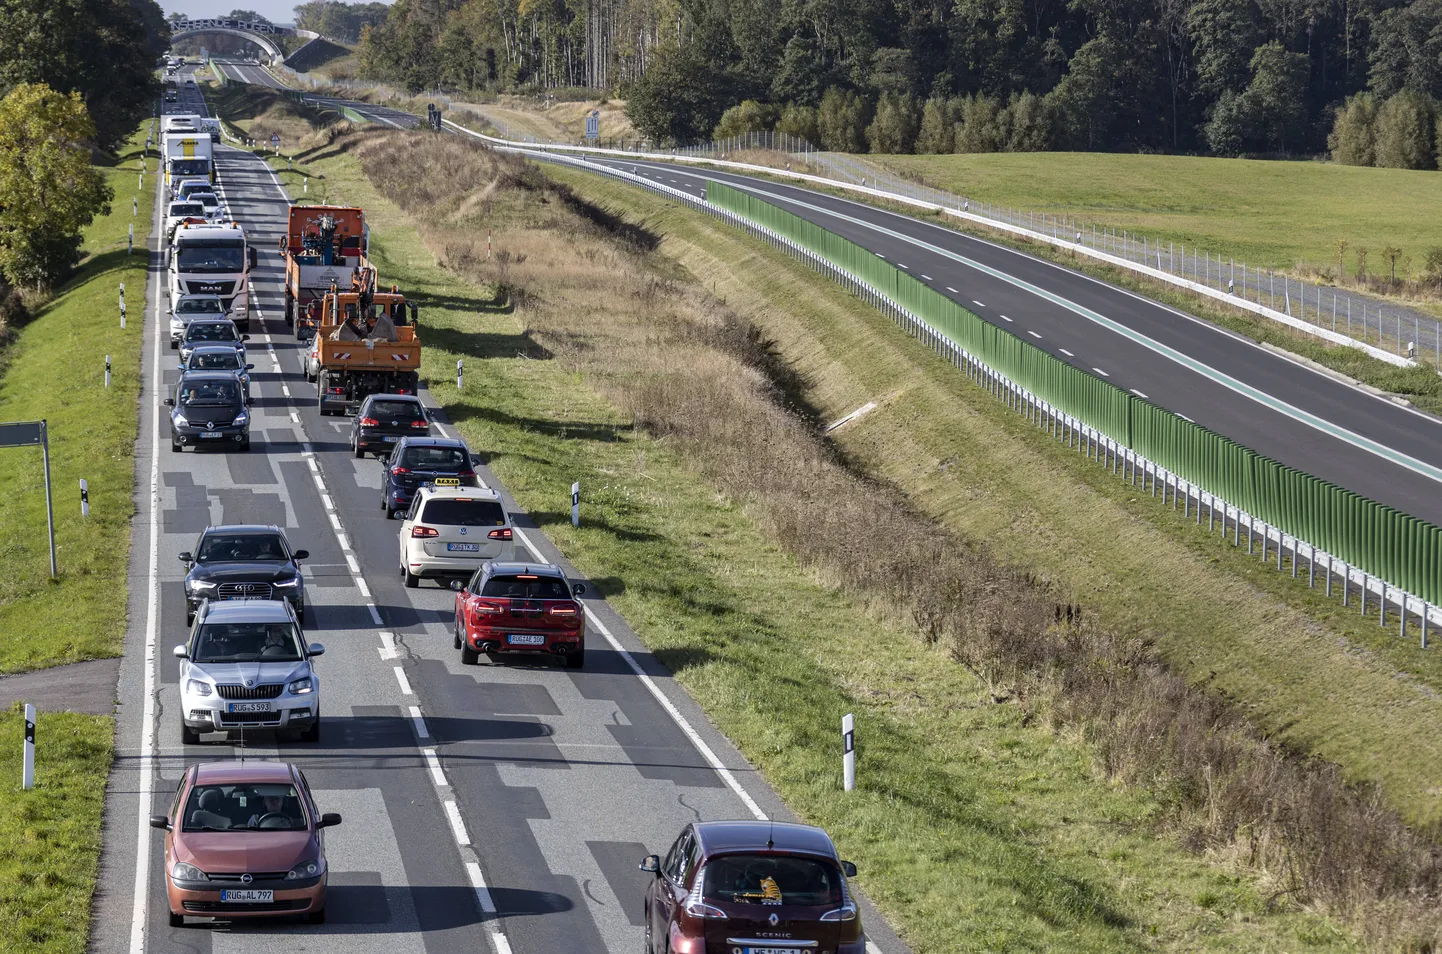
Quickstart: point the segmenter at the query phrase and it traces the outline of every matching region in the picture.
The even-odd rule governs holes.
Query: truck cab
[[[192,131],[166,132],[162,138],[162,157],[164,165],[166,186],[171,187],[172,183],[185,178],[204,178],[213,183],[214,177],[212,143],[207,133]]]
[[[187,224],[177,227],[167,263],[167,289],[170,300],[174,302],[187,295],[215,295],[222,301],[227,316],[243,331],[249,330],[249,272],[258,266],[258,250],[248,242],[244,229],[236,224]]]

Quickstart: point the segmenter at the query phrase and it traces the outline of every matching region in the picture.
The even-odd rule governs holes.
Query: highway
[[[129,627],[120,677],[116,760],[107,794],[104,839],[91,946],[92,952],[344,952],[348,954],[634,952],[641,947],[642,856],[666,851],[683,826],[694,819],[794,817],[604,601],[588,597],[587,668],[575,672],[539,658],[463,668],[452,643],[454,594],[432,582],[410,591],[397,574],[397,527],[378,508],[380,463],[353,457],[347,444],[348,418],[319,417],[315,389],[302,377],[302,349],[281,321],[282,274],[277,247],[288,202],[267,166],[252,154],[222,145],[217,160],[224,200],[261,251],[253,286],[249,360],[255,364],[251,452],[171,452],[162,400],[178,377],[164,310],[162,248],[151,239],[131,561]],[[282,741],[265,732],[190,746],[181,743],[173,646],[186,640],[180,551],[190,550],[207,524],[272,523],[283,527],[293,547],[307,549],[308,639],[327,646],[320,661],[322,726],[319,744]],[[342,813],[345,822],[326,836],[330,875],[326,924],[191,922],[169,928],[161,859],[163,833],[148,828],[147,816],[164,812],[187,765],[239,757],[293,761],[304,770],[322,811]],[[502,492],[533,560],[562,563],[574,579],[584,581],[483,467],[481,479]],[[863,899],[871,953],[903,954],[907,949]],[[184,87],[171,112],[203,112],[199,91]],[[455,436],[437,408],[441,433]]]
[[[743,188],[860,244],[981,316],[1066,362],[1289,465],[1433,523],[1442,525],[1442,420],[1401,405],[1230,332],[1153,301],[1019,251],[926,222],[806,188],[683,163],[600,156],[595,161],[701,196],[708,178]],[[404,126],[419,121],[409,114],[363,103],[315,98],[317,102],[342,102],[385,125]],[[282,88],[274,76],[254,66],[225,66],[235,79]]]

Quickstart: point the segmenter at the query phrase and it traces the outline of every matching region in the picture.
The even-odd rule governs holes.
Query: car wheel
[[[408,568],[403,567],[402,572],[406,588],[417,588],[421,578],[410,572]]]
[[[183,452],[183,448],[181,444],[173,440],[171,442],[171,448],[172,452],[180,453]]]
[[[454,646],[455,649],[462,649],[464,640],[463,641],[462,625],[458,620],[453,630]]]
[[[185,925],[184,915],[172,911],[168,913],[168,925],[173,928],[184,927]]]
[[[306,621],[306,607],[302,604],[297,606],[295,610],[298,622],[304,625]]]
[[[187,628],[193,626],[195,615],[194,611],[187,610],[186,615],[186,622]]]
[[[359,459],[365,457],[365,451],[361,449],[361,448],[357,440],[352,445],[353,456]]]
[[[170,344],[171,350],[179,350],[179,341],[172,340]]]
[[[200,743],[200,732],[182,723],[181,728],[181,737],[183,745],[196,745]]]
[[[317,717],[310,727],[300,733],[299,736],[300,741],[313,744],[320,742],[320,723],[319,714],[317,711]]]
[[[306,917],[308,922],[312,924],[324,924],[326,920],[326,913],[324,907],[321,910],[309,912]]]
[[[461,654],[461,661],[463,665],[477,665],[479,661],[479,652],[468,645],[462,643]]]
[[[566,668],[570,669],[581,669],[584,665],[584,647],[580,646],[575,653],[565,655]]]
[[[238,450],[242,452],[248,452],[250,449],[250,441],[248,437],[239,444]]]

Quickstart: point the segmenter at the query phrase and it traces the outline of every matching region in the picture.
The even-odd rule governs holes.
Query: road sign
[[[599,109],[594,109],[586,116],[586,138],[590,140],[595,140],[599,138]]]
[[[278,133],[273,133],[271,137],[270,136],[270,141],[273,147],[277,147],[280,145],[281,139]]]
[[[0,423],[0,447],[15,446],[31,446],[41,444],[43,439],[43,427],[42,422],[32,422]]]

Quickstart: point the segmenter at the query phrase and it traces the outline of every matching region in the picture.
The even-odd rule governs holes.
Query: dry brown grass
[[[1321,908],[1357,923],[1374,949],[1430,953],[1442,942],[1442,859],[1436,845],[1406,827],[1373,790],[1346,785],[1336,766],[1280,749],[1252,730],[1232,706],[1167,670],[1143,636],[1106,630],[1083,607],[1061,602],[1048,582],[997,559],[980,543],[958,540],[918,513],[902,494],[846,467],[825,442],[800,399],[804,383],[793,380],[755,328],[653,254],[653,237],[589,205],[534,167],[454,139],[384,133],[356,136],[355,152],[376,187],[414,217],[439,260],[468,279],[503,287],[531,335],[651,434],[681,446],[694,467],[764,524],[781,545],[837,588],[871,602],[877,613],[906,613],[920,636],[982,679],[996,704],[1015,705],[1030,719],[1081,731],[1107,776],[1156,791],[1168,809],[1161,821],[1193,849],[1225,855],[1266,873],[1278,899]],[[487,259],[485,222],[507,222]]]

